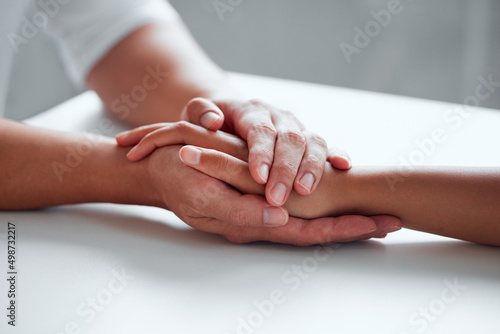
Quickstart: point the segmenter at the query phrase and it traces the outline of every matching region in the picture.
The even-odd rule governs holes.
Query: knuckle
[[[292,178],[296,175],[298,166],[296,166],[292,163],[288,161],[283,161],[281,162],[276,164],[275,167],[278,171],[279,175],[283,176],[283,178]]]
[[[218,175],[227,171],[229,163],[229,158],[227,155],[217,152],[214,154],[216,155],[216,159],[214,163],[214,170],[217,174]]]
[[[296,246],[301,246],[301,247],[313,245],[317,243],[312,241],[308,232],[309,225],[310,225],[308,220],[302,220],[300,223],[298,237],[294,238],[293,243]],[[309,237],[304,237],[304,236],[308,236]]]
[[[245,227],[249,225],[250,221],[249,215],[239,208],[235,207],[230,210],[229,215],[230,223],[237,226],[244,227]]]
[[[249,161],[253,160],[257,157],[259,157],[266,161],[264,162],[268,162],[270,163],[272,162],[272,158],[274,154],[274,148],[263,145],[255,145],[254,147],[250,148],[249,159]]]
[[[266,103],[263,101],[259,99],[251,99],[247,101],[248,105],[257,108],[266,108],[268,107]]]
[[[290,120],[298,121],[294,113],[289,110],[285,109],[284,109],[280,111],[283,117],[284,117]]]
[[[281,133],[280,132],[280,137],[281,137],[288,142],[292,143],[294,146],[298,147],[305,148],[306,144],[306,139],[304,135],[301,131],[297,130],[288,130]]]
[[[182,121],[177,122],[174,127],[176,131],[184,132],[192,130],[192,124],[186,121],[182,120]]]
[[[276,137],[277,133],[277,132],[274,126],[268,121],[261,120],[253,124],[251,131],[252,130],[258,134],[256,135],[263,135],[271,137]]]
[[[198,110],[204,106],[205,102],[203,98],[197,97],[190,100],[187,105],[187,109],[190,110]]]
[[[317,145],[326,151],[327,149],[327,144],[326,140],[322,137],[314,133],[313,133],[309,135],[309,141],[316,145]]]
[[[312,156],[307,157],[305,161],[304,165],[306,165],[308,169],[315,170],[321,170],[323,167],[326,161],[327,160],[322,160],[320,159],[316,156],[310,155]]]

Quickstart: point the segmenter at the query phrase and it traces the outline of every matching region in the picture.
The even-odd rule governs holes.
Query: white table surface
[[[169,212],[157,208],[103,204],[85,204],[30,211],[0,212],[0,266],[5,276],[7,271],[6,235],[8,222],[15,222],[17,234],[18,293],[17,327],[7,326],[7,279],[0,280],[1,333],[232,333],[494,333],[500,330],[500,249],[406,230],[390,235],[384,240],[351,243],[325,249],[310,247],[303,248],[265,243],[234,245],[220,237],[191,229]],[[416,142],[427,138],[439,127],[447,137],[422,162],[428,165],[500,165],[500,111],[476,109],[459,125],[444,118],[450,110],[459,108],[449,104],[361,91],[238,74],[232,74],[233,82],[251,97],[259,97],[294,111],[307,126],[325,137],[329,143],[347,149],[356,165],[394,165],[400,163],[400,157],[419,159]],[[95,93],[87,92],[26,122],[34,125],[69,131],[88,131],[98,128],[99,121],[106,116]],[[118,280],[122,272],[131,277]]]

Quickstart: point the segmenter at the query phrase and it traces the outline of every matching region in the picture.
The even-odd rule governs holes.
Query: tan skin
[[[444,167],[421,167],[403,175],[397,168],[385,167],[355,167],[348,171],[338,171],[327,164],[322,179],[316,191],[311,196],[302,196],[295,192],[291,194],[285,206],[291,215],[311,219],[320,217],[352,214],[375,215],[382,213],[388,213],[401,218],[404,227],[416,230],[500,247],[500,168]],[[197,138],[202,147],[186,146],[180,150],[180,156],[183,162],[199,171],[232,185],[242,193],[261,195],[266,190],[252,179],[246,162],[247,156],[244,149],[245,141],[227,140],[221,136],[218,145],[223,152],[205,148],[203,144],[208,139]],[[139,160],[147,156],[155,149],[148,143],[154,139],[145,136],[148,131],[157,133],[156,144],[160,146],[178,143],[180,136],[173,136],[170,128],[159,125],[134,130],[118,137],[118,143],[123,146],[136,145],[134,159]]]

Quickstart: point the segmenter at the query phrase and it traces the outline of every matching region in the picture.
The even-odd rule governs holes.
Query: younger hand
[[[325,233],[326,238],[336,242],[349,241],[374,237],[384,237],[388,233],[395,232],[401,228],[401,221],[396,217],[385,215],[366,217],[358,215],[347,215],[336,218],[317,218],[338,212],[333,203],[342,203],[341,199],[332,197],[329,190],[333,186],[324,180],[320,184],[316,192],[311,196],[304,197],[293,192],[285,205],[291,215],[303,218],[316,218],[309,221],[290,216],[290,222],[298,220],[317,227],[321,226],[320,222],[325,224],[322,228],[315,231],[315,238],[321,238],[321,233]],[[248,164],[244,161],[219,151],[190,146],[184,146],[179,152],[181,160],[187,165],[197,170],[229,184],[246,194],[263,194],[264,187],[258,184],[252,179],[248,169]],[[376,227],[373,231],[361,237],[359,224],[365,224],[372,220]],[[331,234],[331,227],[335,227],[335,234]],[[335,171],[329,167],[329,174]],[[306,229],[306,224],[301,227]],[[330,180],[335,178],[329,177]]]

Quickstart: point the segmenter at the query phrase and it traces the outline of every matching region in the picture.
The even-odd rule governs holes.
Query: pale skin
[[[303,196],[293,191],[285,205],[291,215],[311,219],[328,216],[355,214],[372,215],[387,213],[401,218],[403,227],[453,238],[496,246],[500,246],[500,168],[444,167],[420,167],[402,175],[398,168],[384,167],[355,167],[348,171],[336,170],[327,164],[317,190],[311,196]],[[247,157],[244,150],[237,148],[245,142],[225,141],[221,140],[217,145],[221,151],[193,146],[185,146],[179,151],[181,160],[187,165],[210,176],[230,184],[244,194],[264,194],[265,188],[253,180],[248,168]],[[143,128],[120,136],[117,142],[122,145],[136,145],[134,159],[139,160],[149,155],[154,148],[147,145],[149,138],[140,139],[147,131]],[[168,128],[163,128],[162,143],[166,145],[177,143],[178,137],[172,136]]]
[[[169,147],[153,153],[149,159],[131,165],[125,157],[128,150],[116,147],[110,138],[90,139],[80,134],[71,134],[39,129],[0,118],[0,209],[7,210],[27,209],[74,203],[103,202],[157,206],[171,210],[188,224],[203,231],[220,234],[233,241],[248,240],[263,240],[304,245],[322,242],[338,242],[382,236],[397,229],[401,222],[390,216],[363,217],[353,216],[313,220],[290,217],[283,205],[292,189],[304,195],[311,194],[316,188],[323,171],[328,152],[324,139],[306,130],[291,113],[258,100],[247,100],[232,87],[224,72],[203,53],[180,20],[145,25],[134,31],[119,42],[91,69],[87,77],[87,85],[96,91],[111,113],[132,125],[140,125],[158,122],[186,120],[175,126],[180,132],[196,123],[212,132],[222,128],[247,140],[251,175],[256,182],[265,185],[265,196],[243,195],[222,183],[182,164],[178,155],[179,147]],[[68,147],[74,149],[87,144],[92,148],[76,166],[54,169],[54,161],[67,165]],[[337,150],[329,156],[335,168],[350,169],[350,159],[343,151]],[[147,95],[141,102],[129,100],[134,87],[147,87]],[[291,162],[284,158],[291,151],[296,158]],[[318,233],[319,229],[330,229],[329,235]]]

